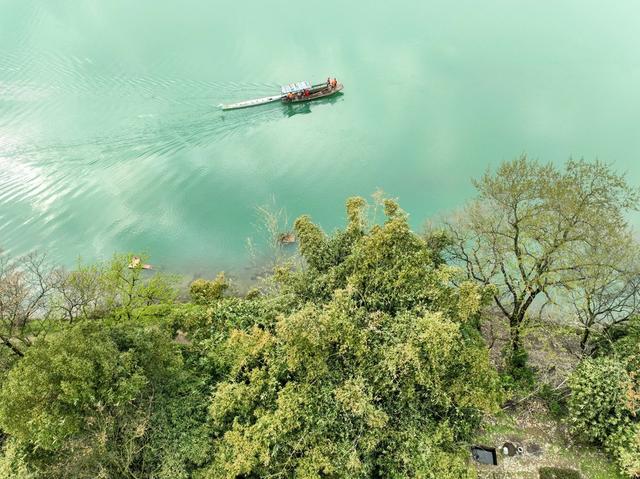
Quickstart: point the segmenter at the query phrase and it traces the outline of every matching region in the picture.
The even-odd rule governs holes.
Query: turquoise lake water
[[[328,231],[344,223],[344,198],[355,194],[368,196],[378,188],[399,199],[416,229],[429,217],[458,207],[473,193],[469,180],[490,167],[525,152],[541,160],[561,163],[571,156],[604,160],[627,172],[632,183],[640,182],[640,3],[633,1],[470,1],[325,2],[167,1],[0,0],[0,248],[14,256],[36,249],[47,251],[54,261],[71,266],[79,255],[89,261],[110,256],[113,252],[146,251],[154,264],[172,271],[212,274],[221,269],[240,271],[247,260],[246,238],[255,234],[255,207],[273,200],[292,218],[307,212]],[[222,114],[215,105],[277,93],[280,84],[298,80],[323,81],[329,74],[345,84],[344,94],[329,101],[286,107],[276,104]]]

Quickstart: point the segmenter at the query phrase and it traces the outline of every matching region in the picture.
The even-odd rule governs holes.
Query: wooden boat
[[[293,98],[283,97],[282,99],[283,103],[296,103],[309,101],[321,98],[330,96],[335,94],[343,89],[343,85],[337,82],[335,87],[328,86],[326,83],[324,84],[313,85],[308,91],[309,93],[307,97],[303,94],[299,96],[295,95]]]
[[[323,83],[312,85],[308,82],[304,81],[281,86],[281,95],[274,95],[266,97],[248,100],[230,104],[224,104],[218,105],[224,110],[230,110],[239,109],[262,105],[277,101],[284,103],[297,103],[310,101],[321,98],[330,96],[335,94],[343,89],[343,85],[336,82],[334,86],[328,83]]]

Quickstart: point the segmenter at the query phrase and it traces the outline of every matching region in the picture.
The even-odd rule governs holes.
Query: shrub
[[[623,428],[618,431],[608,438],[606,446],[608,451],[612,453],[617,460],[620,468],[622,472],[630,477],[640,477],[640,422]]]
[[[230,287],[223,272],[220,272],[214,280],[197,279],[192,282],[190,286],[190,295],[193,302],[200,305],[205,305],[222,298],[225,292]]]
[[[535,381],[535,377],[533,369],[527,365],[528,357],[527,351],[523,348],[519,348],[514,351],[509,344],[503,353],[505,361],[505,370],[503,380],[505,384],[513,388],[514,390],[527,391],[532,387]]]
[[[631,387],[631,380],[623,364],[614,358],[602,357],[583,361],[569,379],[571,394],[568,403],[571,427],[573,431],[596,443],[604,443],[608,437],[628,423],[631,414],[626,401],[626,395]]]
[[[544,401],[552,417],[559,419],[565,417],[568,413],[566,397],[565,396],[565,392],[562,390],[552,388],[549,384],[545,383],[538,394],[538,398]]]
[[[570,378],[571,395],[568,402],[570,423],[574,431],[594,442],[602,444],[616,459],[622,472],[633,477],[640,476],[640,423],[638,419],[640,412],[640,393],[637,373],[640,356],[634,354],[624,359],[600,357],[583,361]]]

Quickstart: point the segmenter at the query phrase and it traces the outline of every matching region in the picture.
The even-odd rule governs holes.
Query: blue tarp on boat
[[[282,94],[295,93],[308,89],[312,89],[310,83],[306,81],[301,81],[303,82],[292,83],[282,86],[281,89]]]

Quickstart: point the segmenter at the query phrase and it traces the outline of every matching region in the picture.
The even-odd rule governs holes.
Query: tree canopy
[[[545,306],[558,302],[560,296],[583,286],[606,268],[617,268],[620,264],[610,264],[611,255],[606,255],[623,243],[627,244],[628,228],[626,212],[638,206],[638,190],[628,185],[624,177],[603,163],[569,160],[562,170],[552,164],[542,164],[523,156],[518,159],[503,163],[494,173],[488,172],[474,183],[478,194],[447,228],[453,243],[449,251],[453,260],[464,266],[469,278],[481,284],[495,286],[494,303],[509,322],[511,349],[516,354],[523,349],[521,334],[523,326],[542,313]],[[593,250],[600,253],[594,257]]]
[[[497,377],[489,365],[486,350],[468,320],[480,307],[481,294],[477,287],[452,288],[448,280],[453,272],[445,266],[436,266],[426,243],[409,229],[405,216],[393,202],[386,202],[387,222],[366,229],[363,218],[364,201],[356,198],[348,201],[349,225],[329,238],[307,217],[298,218],[295,224],[307,270],[280,274],[284,295],[294,295],[294,310],[281,316],[272,328],[257,327],[233,331],[226,342],[223,355],[227,358],[228,378],[216,386],[210,410],[216,436],[214,460],[207,477],[263,477],[340,478],[390,477],[463,478],[469,469],[459,443],[471,432],[483,411],[491,410],[498,403]]]

